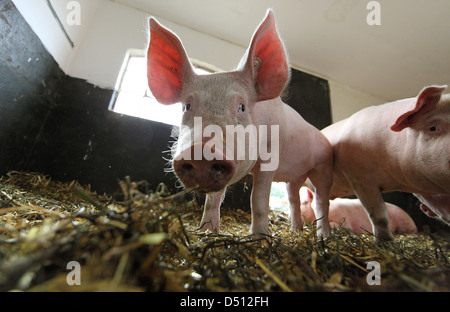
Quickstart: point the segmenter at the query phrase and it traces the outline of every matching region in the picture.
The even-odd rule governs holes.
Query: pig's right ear
[[[185,82],[190,79],[193,72],[191,65],[184,48],[179,38],[173,33],[159,24],[154,18],[150,18],[150,40],[147,55],[147,74],[149,87],[156,100],[163,104],[173,104],[180,101],[181,91]]]
[[[395,123],[390,129],[396,132],[402,131],[405,128],[411,126],[413,118],[417,117],[422,113],[427,111],[437,103],[440,99],[443,92],[447,87],[446,85],[442,86],[430,86],[423,89],[420,93],[417,98],[415,108],[405,113],[398,117]]]

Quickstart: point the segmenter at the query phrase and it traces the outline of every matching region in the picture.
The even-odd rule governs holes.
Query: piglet
[[[366,108],[345,119],[322,130],[332,145],[334,156],[334,179],[330,197],[334,198],[352,194],[356,194],[369,214],[372,224],[374,235],[380,240],[389,240],[393,237],[389,227],[388,211],[381,195],[382,192],[401,191],[412,193],[422,201],[422,208],[430,215],[434,215],[446,223],[450,225],[450,95],[443,93],[447,86],[430,86],[423,89],[417,97]]]
[[[372,233],[372,226],[369,217],[360,200],[358,199],[337,198],[330,201],[329,212],[329,218],[330,226],[336,228],[344,227],[349,229],[358,234],[368,232]],[[412,234],[417,233],[417,228],[411,217],[401,208],[393,204],[386,202],[389,224],[389,228],[392,233]],[[301,207],[301,211],[302,219],[311,225],[316,219],[314,212],[312,208],[314,205],[314,197],[311,191],[305,187],[302,187],[300,191]]]
[[[238,68],[230,72],[223,72],[207,75],[196,75],[180,40],[174,33],[160,25],[154,18],[150,18],[150,40],[148,50],[148,84],[155,98],[162,104],[169,105],[181,101],[183,108],[183,116],[178,140],[173,147],[172,167],[184,186],[206,194],[206,200],[200,229],[219,232],[220,206],[228,186],[240,180],[250,172],[253,176],[253,187],[251,195],[251,234],[269,234],[268,222],[269,198],[272,181],[286,181],[290,205],[292,212],[291,225],[294,230],[301,230],[299,189],[308,176],[312,182],[317,200],[316,214],[320,220],[317,224],[318,234],[326,237],[331,233],[328,221],[328,199],[332,176],[332,152],[330,144],[322,133],[305,121],[294,109],[282,102],[279,96],[288,82],[290,72],[284,47],[277,33],[273,11],[269,10],[267,15],[254,34],[249,47]]]

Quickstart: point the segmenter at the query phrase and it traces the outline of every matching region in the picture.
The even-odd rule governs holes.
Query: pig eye
[[[240,103],[238,107],[238,111],[241,112],[245,112],[245,105],[242,103]]]
[[[431,126],[429,129],[430,132],[434,132],[438,130],[438,127],[436,126]]]

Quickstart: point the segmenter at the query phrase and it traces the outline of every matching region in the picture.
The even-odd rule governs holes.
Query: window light
[[[163,105],[158,103],[151,93],[148,87],[147,76],[147,61],[145,51],[143,50],[130,49],[127,52],[117,80],[113,96],[111,100],[109,109],[117,113],[133,116],[173,125],[180,126],[182,112],[181,103],[177,103],[172,105]],[[209,74],[219,69],[212,66],[193,60],[196,73],[201,74]],[[202,68],[209,68],[206,70]],[[199,64],[197,68],[196,64]]]

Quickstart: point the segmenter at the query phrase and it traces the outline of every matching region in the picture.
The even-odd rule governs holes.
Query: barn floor
[[[167,194],[163,185],[148,196],[138,191],[139,182],[121,181],[122,193],[120,200],[95,194],[76,182],[62,183],[36,173],[11,172],[0,178],[0,291],[20,290],[31,291],[263,291],[271,292],[306,291],[450,291],[449,242],[434,234],[396,235],[393,242],[377,245],[370,234],[357,235],[345,229],[334,230],[332,237],[324,241],[317,239],[313,226],[306,227],[302,233],[291,233],[288,218],[283,212],[271,212],[270,219],[271,239],[257,241],[248,236],[250,213],[237,209],[222,209],[220,234],[201,233],[196,230],[203,210],[194,203],[185,201],[183,192],[175,195]],[[373,268],[366,269],[368,261],[377,261],[381,265],[380,285],[368,285],[373,280]],[[73,261],[79,263],[80,272],[68,265]],[[78,281],[82,284],[78,286],[69,285]]]

